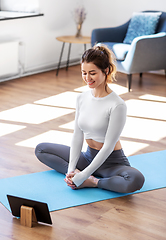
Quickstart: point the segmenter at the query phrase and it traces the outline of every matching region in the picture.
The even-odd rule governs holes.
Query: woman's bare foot
[[[86,187],[90,188],[94,188],[97,187],[97,186],[99,179],[98,179],[91,175],[90,177],[83,182],[80,186],[76,187],[73,183],[73,186],[72,183],[69,183],[69,178],[67,182],[66,178],[65,181],[68,185],[69,186],[73,189],[88,188]],[[79,173],[81,171],[77,169],[76,168],[73,174]]]
[[[76,187],[76,189],[85,188],[90,187],[88,188],[93,188],[97,187],[97,186],[99,179],[98,179],[93,176],[91,176],[83,182],[80,186]]]

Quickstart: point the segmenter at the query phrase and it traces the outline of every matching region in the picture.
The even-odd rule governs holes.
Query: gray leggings
[[[98,183],[98,188],[100,188],[122,193],[129,193],[141,189],[145,181],[144,177],[141,172],[134,168],[130,166],[128,160],[124,154],[122,149],[118,150],[112,152],[111,154],[106,160],[93,174],[93,176],[101,178]],[[35,153],[38,159],[43,163],[53,169],[63,174],[67,173],[68,167],[70,147],[63,145],[51,143],[42,143],[38,145],[35,150]],[[82,152],[78,161],[76,168],[81,171],[89,165],[95,156],[99,151],[88,147],[86,153]]]

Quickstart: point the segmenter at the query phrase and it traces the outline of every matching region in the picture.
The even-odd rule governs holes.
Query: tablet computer
[[[13,216],[18,217],[20,217],[21,207],[23,205],[25,206],[34,208],[36,216],[38,222],[44,222],[42,223],[52,224],[52,222],[48,207],[47,203],[36,201],[29,199],[27,199],[15,196],[9,195],[7,195],[7,196],[11,210]]]

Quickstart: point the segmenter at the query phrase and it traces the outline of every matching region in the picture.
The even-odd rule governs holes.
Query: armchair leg
[[[130,93],[132,79],[132,74],[127,74],[127,80],[128,78],[127,84],[128,90]]]
[[[143,73],[140,73],[140,77],[139,82],[140,86],[142,83],[142,77]]]

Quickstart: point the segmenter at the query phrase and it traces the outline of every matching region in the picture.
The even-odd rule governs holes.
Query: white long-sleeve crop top
[[[76,106],[75,124],[73,136],[71,145],[69,162],[68,173],[75,170],[82,148],[84,137],[87,139],[92,139],[98,142],[104,143],[102,147],[88,167],[87,167],[82,171],[76,174],[72,179],[75,185],[78,186],[82,184],[89,176],[99,168],[112,152],[114,149],[115,145],[119,139],[121,133],[123,129],[126,119],[126,105],[124,101],[114,92],[112,92],[108,95],[104,97],[100,98],[94,97],[91,90],[80,94],[77,99]]]

